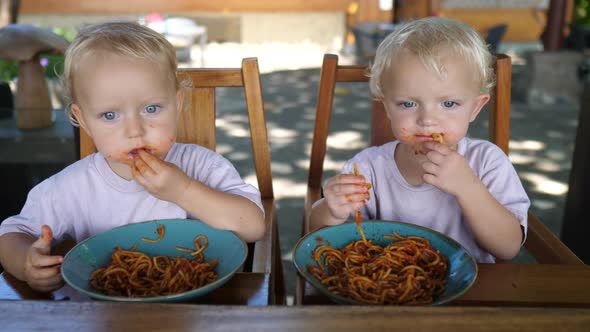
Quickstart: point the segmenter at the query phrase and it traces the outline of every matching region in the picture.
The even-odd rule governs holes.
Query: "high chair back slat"
[[[241,68],[225,68],[221,69],[201,68],[184,68],[178,70],[177,75],[181,82],[188,80],[190,88],[185,90],[183,109],[180,117],[177,142],[197,144],[208,148],[212,150],[216,150],[216,107],[215,90],[219,87],[239,87],[244,89],[245,101],[245,106],[248,116],[252,150],[257,180],[264,208],[267,231],[264,238],[251,246],[249,254],[250,266],[244,267],[247,272],[265,275],[263,291],[268,295],[268,304],[285,304],[285,296],[279,244],[275,202],[273,192],[270,153],[258,63],[256,58],[243,59]],[[80,153],[82,158],[96,151],[92,140],[81,129],[80,134]]]
[[[191,102],[183,104],[183,109],[179,123],[178,134],[178,141],[182,143],[187,143],[198,144],[214,151],[216,148],[216,130],[210,124],[215,122],[216,115],[215,108],[215,88],[194,88],[187,92],[184,99]],[[191,112],[190,108],[198,109],[200,112]],[[183,75],[179,73],[179,76]]]
[[[321,198],[321,191],[324,162],[334,99],[334,94],[337,82],[369,82],[368,68],[357,66],[346,66],[338,65],[338,55],[326,54],[324,58],[320,78],[317,105],[316,119],[313,136],[308,179],[308,186],[304,204],[304,212],[302,230],[303,236],[309,232],[311,207],[314,202]],[[489,140],[497,145],[507,154],[509,150],[510,126],[511,58],[505,55],[498,53],[495,65],[497,83],[491,97],[491,102],[489,110]],[[527,239],[525,247],[539,263],[552,264],[584,264],[581,260],[552,232],[534,216],[529,212]],[[391,129],[390,122],[387,117],[382,103],[378,101],[373,101],[371,117],[371,145],[382,145],[394,139]],[[298,276],[296,287],[295,303],[303,303],[304,282],[302,278]]]
[[[489,138],[508,155],[509,149],[510,127],[511,82],[511,58],[503,54],[498,54],[495,65],[496,81],[495,89],[491,100],[489,112]]]

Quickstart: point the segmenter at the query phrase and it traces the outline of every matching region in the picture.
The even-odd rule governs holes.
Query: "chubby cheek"
[[[164,158],[167,153],[175,142],[175,137],[173,136],[166,136],[152,142],[147,148],[151,150],[153,155],[154,155],[160,158]]]
[[[413,145],[416,143],[416,137],[415,137],[413,132],[411,132],[408,128],[404,127],[398,127],[392,126],[393,132],[397,139],[406,144]]]

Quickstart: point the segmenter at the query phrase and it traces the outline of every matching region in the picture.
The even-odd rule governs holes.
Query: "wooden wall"
[[[547,14],[545,10],[537,10],[533,8],[517,8],[513,9],[505,8],[489,8],[485,9],[442,9],[440,13],[443,16],[463,21],[471,25],[478,31],[482,33],[494,25],[505,23],[509,26],[503,40],[507,42],[523,42],[538,41],[546,23],[546,16]]]

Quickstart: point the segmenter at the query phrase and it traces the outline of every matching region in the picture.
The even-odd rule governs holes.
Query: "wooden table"
[[[479,305],[496,306],[544,306],[567,307],[590,307],[590,266],[586,265],[519,264],[492,264],[478,263],[478,275],[474,284],[462,297],[450,303],[450,305],[473,306]],[[303,301],[304,305],[323,304],[332,304],[330,299],[305,282],[305,291]]]
[[[4,331],[50,330],[61,331],[109,331],[113,330],[128,331],[172,331],[176,330],[230,331],[352,331],[356,332],[371,330],[376,331],[391,330],[406,331],[582,331],[586,331],[590,325],[590,309],[536,308],[439,307],[319,306],[292,307],[282,306],[255,307],[243,306],[222,306],[179,304],[152,304],[109,302],[98,301],[79,303],[72,302],[24,301],[0,301],[0,320]]]

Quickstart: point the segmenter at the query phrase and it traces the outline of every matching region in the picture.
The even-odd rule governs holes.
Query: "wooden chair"
[[[302,235],[309,233],[311,207],[314,202],[321,198],[323,166],[326,150],[326,146],[334,98],[336,82],[369,82],[367,67],[361,66],[346,66],[338,65],[338,56],[331,54],[325,54],[321,71],[316,116],[308,176],[307,193],[305,199]],[[508,154],[510,125],[511,58],[499,53],[496,63],[496,75],[497,83],[492,95],[492,100],[489,111],[489,139]],[[533,215],[529,211],[528,222],[528,232],[525,247],[540,264],[583,264],[583,262],[544,225]],[[390,123],[386,116],[382,103],[378,101],[373,101],[371,120],[370,145],[381,145],[395,139],[390,128]],[[298,274],[296,287],[295,304],[304,304],[305,281]]]
[[[246,262],[245,271],[253,273],[261,273],[265,275],[265,287],[269,297],[268,304],[284,304],[285,298],[283,275],[278,234],[276,210],[273,189],[270,162],[270,155],[264,110],[258,63],[256,58],[243,59],[241,68],[228,68],[220,69],[200,68],[178,69],[177,76],[182,80],[189,79],[192,83],[192,88],[185,94],[186,106],[182,113],[179,125],[178,142],[197,144],[208,148],[212,150],[216,150],[216,103],[215,96],[216,88],[227,87],[236,87],[243,88],[249,121],[252,150],[258,185],[266,215],[267,232],[264,239],[249,245],[249,256]],[[96,151],[92,139],[81,129],[80,134],[80,154],[82,158]]]

